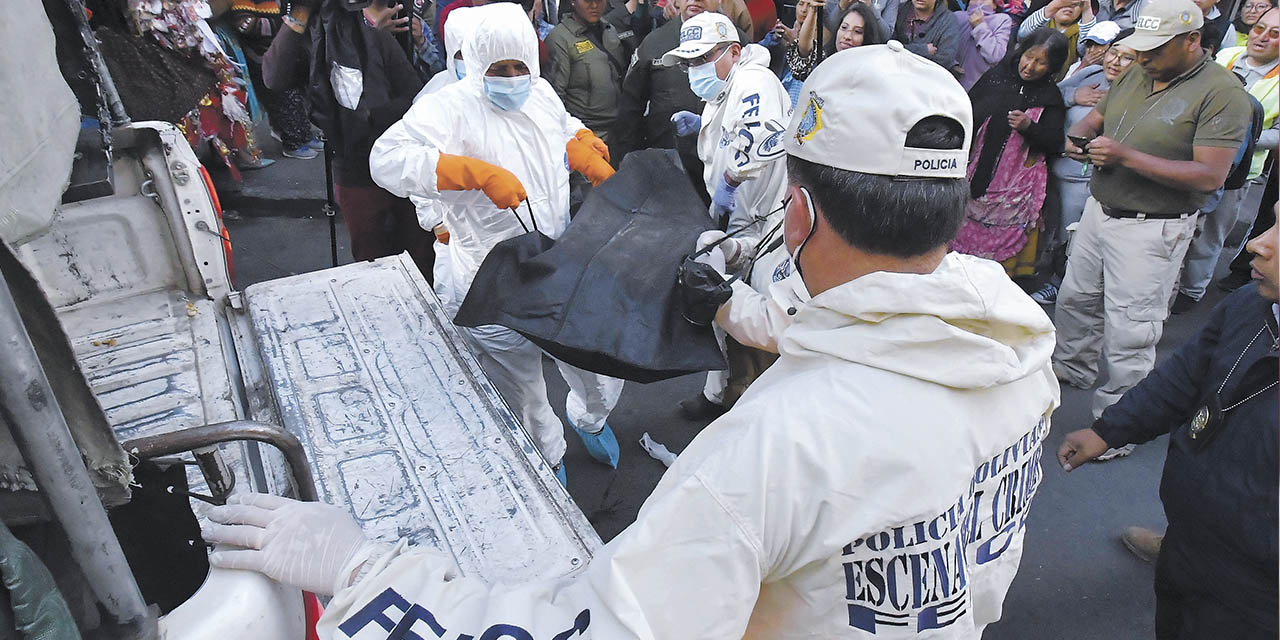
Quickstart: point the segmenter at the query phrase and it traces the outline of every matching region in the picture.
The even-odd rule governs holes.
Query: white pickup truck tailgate
[[[567,575],[584,566],[601,542],[495,390],[412,262],[404,255],[256,284],[245,291],[246,304],[280,420],[304,442],[323,500],[348,506],[369,535],[386,540],[403,537],[452,555],[464,573],[498,584]]]

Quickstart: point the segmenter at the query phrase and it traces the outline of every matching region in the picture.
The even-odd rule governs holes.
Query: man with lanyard
[[[735,235],[734,247],[742,250],[725,253],[734,270],[751,269],[744,277],[758,291],[766,290],[785,259],[777,231],[782,218],[780,206],[787,189],[782,135],[792,102],[777,76],[769,69],[769,52],[758,44],[740,45],[738,30],[725,15],[705,11],[685,21],[681,28],[680,45],[662,56],[663,65],[687,65],[690,89],[706,102],[701,116],[685,110],[671,116],[679,136],[698,134],[698,154],[704,165],[704,181],[711,198],[710,214],[718,226]],[[736,357],[735,353],[729,372],[709,372],[704,392],[680,403],[683,414],[701,420],[719,415],[735,400],[733,396],[773,359],[763,355]]]
[[[1173,307],[1173,313],[1185,312],[1203,297],[1211,279],[1225,240],[1238,220],[1242,205],[1250,193],[1260,194],[1265,187],[1264,169],[1268,152],[1277,148],[1277,117],[1279,108],[1277,92],[1280,50],[1280,11],[1273,8],[1263,14],[1249,33],[1247,46],[1224,49],[1216,57],[1216,61],[1242,79],[1246,89],[1262,108],[1262,131],[1250,131],[1256,142],[1252,158],[1244,157],[1244,147],[1237,162],[1242,166],[1234,171],[1213,212],[1207,215],[1202,212],[1202,229],[1188,248],[1177,299]]]
[[[632,525],[602,548],[575,576],[520,584],[489,585],[459,573],[449,558],[426,549],[368,542],[345,509],[257,494],[237,496],[211,511],[205,539],[222,544],[210,558],[215,566],[254,569],[320,593],[336,593],[318,626],[320,638],[385,639],[389,637],[694,640],[738,638],[918,638],[975,640],[997,618],[1020,562],[1028,511],[1039,483],[1041,448],[1059,392],[1048,365],[1054,330],[1046,315],[992,262],[947,251],[963,219],[972,113],[968,97],[948,72],[892,43],[853,48],[836,54],[809,77],[785,137],[790,183],[784,218],[785,245],[798,265],[792,277],[815,296],[799,307],[779,343],[782,358],[753,385],[734,408],[697,436],[663,477]],[[892,92],[896,108],[883,109],[883,96]]]
[[[1096,167],[1090,182],[1091,193],[1073,242],[1056,307],[1058,342],[1052,362],[1058,379],[1081,389],[1092,388],[1098,376],[1100,353],[1106,353],[1107,382],[1095,392],[1092,410],[1095,418],[1150,372],[1183,259],[1195,229],[1197,211],[1224,182],[1248,129],[1252,109],[1238,79],[1211,59],[1200,46],[1203,12],[1190,0],[1150,0],[1138,20],[1133,34],[1117,42],[1138,51],[1139,68],[1122,75],[1090,113],[1068,129],[1067,155]],[[1127,454],[1132,447],[1100,456],[1100,460]],[[1089,138],[1085,150],[1074,143]]]
[[[1057,454],[1062,467],[1069,472],[1113,447],[1146,442],[1171,434],[1159,493],[1170,525],[1163,538],[1150,531],[1131,526],[1124,534],[1127,545],[1155,556],[1156,637],[1163,640],[1192,638],[1273,639],[1277,637],[1277,518],[1278,432],[1277,355],[1277,229],[1274,225],[1249,243],[1255,284],[1239,289],[1221,302],[1200,332],[1107,410],[1090,427],[1067,435]]]

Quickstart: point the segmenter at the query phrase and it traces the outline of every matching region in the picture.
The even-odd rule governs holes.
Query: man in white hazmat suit
[[[697,149],[704,166],[704,180],[712,201],[710,215],[731,233],[743,229],[725,249],[732,270],[745,269],[754,256],[756,260],[745,280],[762,293],[787,270],[777,270],[787,256],[780,246],[756,258],[754,248],[782,220],[780,205],[787,192],[786,166],[784,160],[783,134],[791,109],[790,97],[770,67],[769,51],[758,45],[741,45],[732,22],[722,14],[705,12],[692,17],[681,26],[680,44],[661,58],[664,65],[687,65],[691,90],[706,102],[701,116],[684,110],[671,116],[679,135],[698,135]],[[691,418],[709,418],[721,414],[731,398],[726,397],[729,371],[710,371],[702,394],[681,403],[682,411]]]
[[[450,192],[444,192],[436,199],[410,194],[409,199],[414,204],[420,226],[434,234],[433,288],[437,296],[446,307],[456,311],[451,274],[451,259],[449,255],[449,234],[443,223],[443,216],[439,209],[449,204]],[[444,28],[444,44],[446,51],[446,69],[435,74],[415,97],[415,102],[426,96],[454,83],[465,77],[465,65],[461,48],[462,43],[471,37],[476,25],[477,14],[471,7],[462,7],[454,10]]]
[[[997,619],[1021,557],[1028,508],[1040,480],[1040,452],[1059,393],[1049,362],[1055,339],[1049,318],[990,261],[946,252],[964,216],[971,109],[965,92],[947,71],[894,43],[847,49],[816,69],[801,93],[802,106],[788,128],[789,200],[785,215],[785,241],[811,299],[799,305],[777,343],[782,356],[727,413],[698,435],[663,477],[632,525],[603,548],[580,574],[556,581],[494,587],[461,576],[441,555],[405,546],[368,543],[344,509],[256,494],[213,509],[206,539],[249,548],[211,554],[213,565],[257,569],[313,590],[337,592],[319,625],[322,638],[390,638],[393,628],[427,637],[690,640],[738,638],[979,638],[984,626]],[[892,89],[895,99],[888,109],[880,97]],[[846,153],[856,141],[863,153]]]
[[[448,312],[456,313],[483,259],[496,243],[535,229],[555,239],[568,227],[568,170],[579,170],[595,183],[612,175],[604,144],[566,111],[550,86],[539,77],[536,35],[519,5],[499,3],[472,9],[474,31],[462,44],[468,72],[463,79],[418,100],[401,121],[389,128],[374,144],[370,158],[371,176],[389,192],[432,201],[449,235],[451,293],[445,298]],[[549,403],[542,368],[542,350],[511,330],[494,325],[466,330],[475,342],[485,369],[563,482],[564,429]],[[621,393],[622,381],[557,363],[570,389],[565,406],[568,419],[595,460],[616,467],[620,450],[606,420]]]

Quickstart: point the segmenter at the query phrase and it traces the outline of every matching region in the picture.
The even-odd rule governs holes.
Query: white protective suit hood
[[[536,79],[540,77],[540,72],[537,36],[527,15],[518,4],[504,2],[473,9],[476,22],[474,33],[461,45],[468,72],[464,81],[480,83],[486,70],[495,62],[511,59],[522,61],[529,69],[532,77]]]
[[[1038,305],[1009,282],[1000,264],[952,252],[947,255],[934,273],[923,275],[877,272],[821,293],[801,309],[778,345],[782,353],[801,357],[819,355],[846,360],[957,389],[986,389],[1021,379],[1046,366],[1056,343],[1053,324]]]
[[[446,70],[434,74],[415,98],[415,102],[423,96],[432,93],[458,81],[456,73],[456,63],[455,56],[462,47],[465,42],[471,38],[479,22],[478,8],[468,7],[460,7],[451,12],[444,26],[444,42],[446,53]]]

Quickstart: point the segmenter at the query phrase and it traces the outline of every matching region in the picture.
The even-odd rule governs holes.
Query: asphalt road
[[[1165,522],[1157,491],[1167,437],[1140,447],[1128,458],[1087,466],[1067,476],[1058,466],[1053,455],[1066,432],[1089,425],[1089,393],[1064,386],[1060,408],[1044,450],[1044,479],[1032,506],[1022,565],[1005,603],[1003,620],[987,629],[985,639],[1089,639],[1148,638],[1153,636],[1152,568],[1127,552],[1119,541],[1119,533],[1128,524],[1164,530]],[[637,443],[644,432],[679,453],[706,424],[688,421],[678,414],[677,403],[702,389],[702,376],[691,376],[647,385],[628,383],[610,421],[622,445],[622,460],[616,472],[592,461],[575,436],[569,434],[566,461],[570,492],[606,542],[633,521],[640,507],[666,468],[645,454]],[[328,224],[323,218],[245,216],[227,221],[235,248],[236,284],[242,288],[254,282],[327,267],[330,262]],[[1212,288],[1204,301],[1190,313],[1170,318],[1159,348],[1162,356],[1191,337],[1223,294]],[[562,413],[565,387],[553,366],[546,369],[555,409]],[[343,227],[338,227],[342,262],[349,260]],[[244,213],[278,215],[278,208]]]

